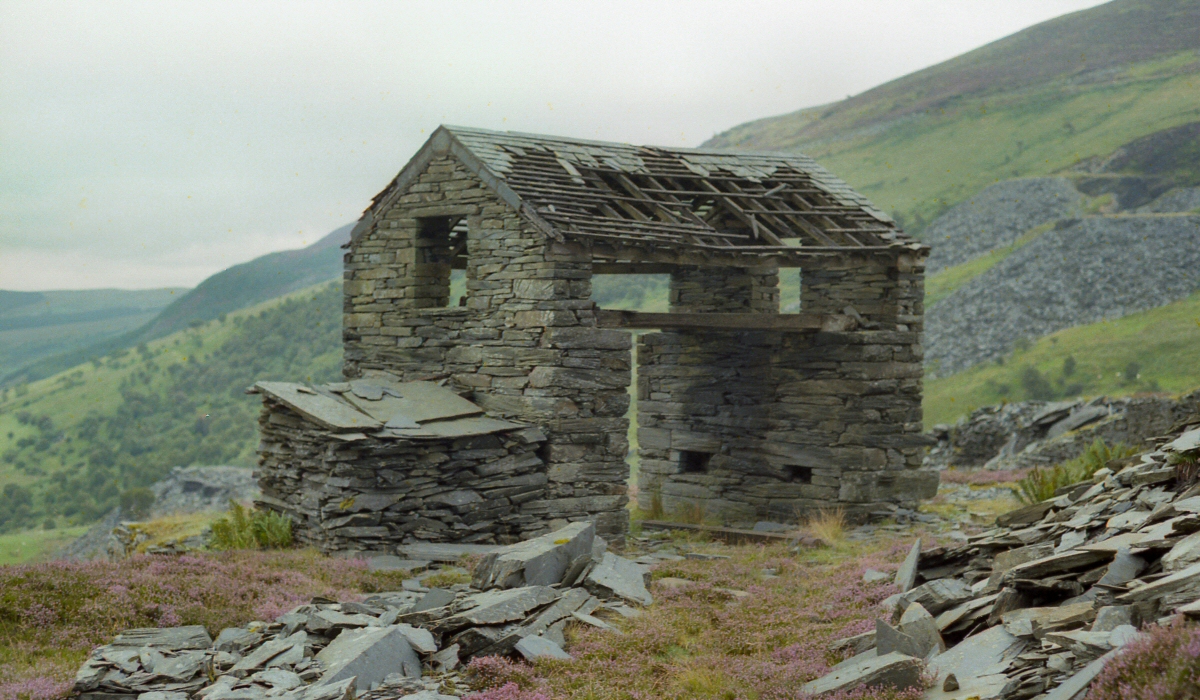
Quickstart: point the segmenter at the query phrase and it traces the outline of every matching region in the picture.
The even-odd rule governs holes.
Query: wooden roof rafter
[[[444,154],[452,154],[535,226],[556,240],[606,241],[645,250],[687,252],[701,260],[749,256],[782,261],[841,253],[877,255],[923,254],[928,248],[904,235],[888,217],[809,158],[800,154],[746,153],[650,147],[442,126],[386,190],[377,196],[352,235],[356,238],[372,228],[377,216],[396,203],[429,161]]]

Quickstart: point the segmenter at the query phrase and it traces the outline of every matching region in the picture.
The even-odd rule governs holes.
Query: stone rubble
[[[947,700],[969,698],[1011,700],[1073,698],[1097,676],[1104,663],[1138,635],[1137,627],[1182,615],[1200,619],[1200,556],[1195,533],[1200,533],[1200,417],[1199,413],[1154,440],[1157,447],[1135,457],[1113,460],[1090,480],[1063,488],[1052,499],[1000,516],[995,527],[952,546],[913,551],[894,579],[901,591],[884,602],[891,619],[877,621],[876,631],[836,641],[830,650],[854,654],[825,677],[807,684],[807,692],[828,692],[862,683],[886,683],[902,687],[907,678],[901,660],[926,660],[926,673],[937,678],[924,698]]]
[[[1166,434],[1180,422],[1200,411],[1200,391],[1177,398],[1155,396],[1128,398],[1100,397],[1086,401],[1080,400],[1053,402],[1013,402],[977,409],[953,425],[938,424],[928,434],[936,443],[925,458],[924,467],[937,469],[985,467],[989,469],[1014,469],[1055,464],[1076,457],[1095,440],[1100,439],[1110,445],[1117,443],[1139,444],[1144,436]]]
[[[653,601],[646,589],[649,567],[609,553],[590,523],[573,524],[539,539],[495,549],[480,562],[474,575],[479,588],[459,583],[446,588],[426,588],[409,578],[402,590],[373,594],[361,602],[336,602],[318,598],[269,622],[251,622],[244,628],[223,629],[214,641],[202,626],[128,630],[93,652],[77,673],[74,690],[85,700],[263,700],[274,697],[283,700],[441,700],[460,697],[455,684],[459,669],[474,657],[490,655],[568,659],[563,631],[571,623],[617,631],[611,622],[640,613],[629,604],[648,605]]]

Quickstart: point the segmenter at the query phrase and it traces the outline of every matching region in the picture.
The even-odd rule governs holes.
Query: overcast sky
[[[662,145],[693,146],[738,123],[841,99],[1058,15],[1099,4],[1096,0],[794,0],[786,2],[370,2],[21,2],[2,0],[0,4],[0,289],[24,290],[192,286],[216,271],[271,251],[302,247],[357,217],[437,126],[444,123]]]

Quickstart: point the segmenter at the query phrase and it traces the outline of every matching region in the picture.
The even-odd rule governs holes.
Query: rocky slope
[[[955,206],[930,224],[923,234],[923,240],[933,248],[927,265],[927,275],[933,275],[948,267],[961,264],[997,249],[1012,245],[1031,229],[1077,214],[1083,196],[1066,177],[1008,179],[990,186],[972,198]]]
[[[935,375],[945,377],[979,362],[1001,359],[1020,339],[1034,339],[1064,328],[1116,318],[1141,310],[1157,307],[1188,296],[1200,285],[1200,215],[1137,215],[1062,220],[1054,229],[1037,237],[927,310],[926,321],[926,362]]]

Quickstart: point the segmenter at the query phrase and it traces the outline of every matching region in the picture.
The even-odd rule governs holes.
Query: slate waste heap
[[[108,645],[97,648],[77,673],[75,687],[82,700],[256,700],[271,697],[294,700],[390,699],[435,700],[453,698],[455,669],[478,655],[566,658],[563,633],[568,623],[614,629],[606,620],[637,616],[640,608],[654,602],[646,588],[647,568],[611,553],[590,522],[579,522],[535,539],[489,551],[474,567],[472,585],[457,584],[447,588],[424,588],[407,579],[403,590],[375,594],[358,603],[316,598],[270,622],[252,622],[244,628],[223,629],[214,641],[203,626],[126,630]]]
[[[954,546],[922,550],[918,540],[895,576],[899,592],[884,604],[894,612],[890,621],[876,620],[876,630],[836,642],[833,648],[854,655],[805,688],[815,694],[861,685],[916,686],[923,668],[937,680],[925,697],[933,699],[1025,699],[1070,700],[1087,687],[1106,663],[1148,623],[1165,623],[1177,615],[1200,617],[1200,413],[1155,440],[1156,449],[1110,462],[1088,481],[1062,488],[1055,497],[1000,516],[995,527]]]

